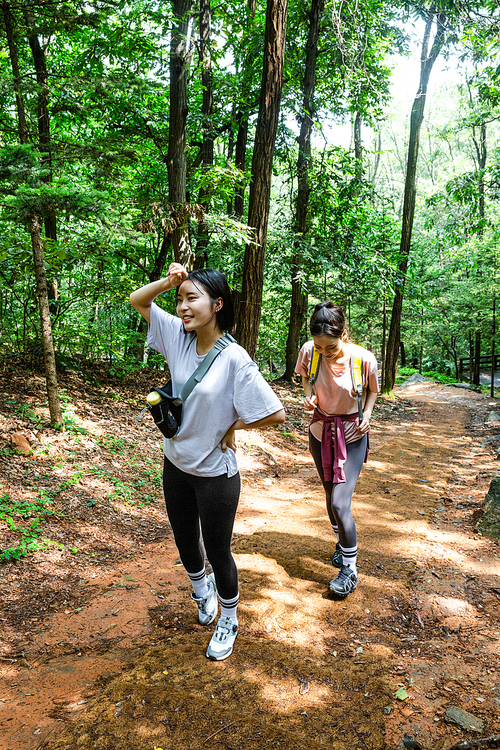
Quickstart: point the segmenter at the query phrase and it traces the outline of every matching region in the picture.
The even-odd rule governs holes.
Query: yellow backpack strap
[[[318,353],[314,346],[313,347],[312,355],[309,373],[309,381],[311,386],[313,386],[317,378],[320,363],[322,355]]]
[[[361,348],[354,347],[351,357],[351,371],[354,391],[356,391],[358,399],[358,414],[361,422],[363,418],[362,400],[363,382],[363,357]]]

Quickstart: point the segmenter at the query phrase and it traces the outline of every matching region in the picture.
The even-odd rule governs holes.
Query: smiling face
[[[340,359],[344,353],[343,347],[347,340],[347,333],[345,329],[341,338],[336,338],[326,335],[314,335],[313,338],[315,348],[328,362],[333,363]]]
[[[220,298],[214,303],[205,289],[199,282],[195,283],[189,279],[181,284],[178,288],[177,295],[177,313],[184,325],[185,331],[192,331],[196,332],[204,328],[215,330],[217,326],[216,314],[222,304],[222,299]]]

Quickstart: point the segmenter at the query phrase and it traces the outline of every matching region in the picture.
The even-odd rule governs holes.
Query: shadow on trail
[[[162,604],[149,611],[152,621],[162,627],[156,630],[157,644],[138,659],[134,667],[107,687],[88,714],[71,728],[68,734],[51,746],[51,750],[73,750],[80,747],[108,750],[197,749],[216,742],[223,747],[249,750],[315,748],[380,750],[384,745],[384,708],[392,702],[393,689],[389,677],[394,648],[399,641],[397,632],[381,629],[374,639],[373,625],[368,633],[364,626],[371,611],[382,625],[400,617],[391,600],[401,592],[388,567],[404,562],[378,555],[377,577],[363,574],[357,591],[344,601],[333,601],[324,597],[327,582],[336,574],[328,558],[332,543],[320,537],[325,533],[325,522],[309,518],[321,531],[319,536],[263,531],[239,538],[234,546],[241,582],[240,632],[232,657],[221,664],[206,661],[204,654],[212,629],[195,624],[195,610],[183,598],[180,604]]]
[[[276,561],[289,577],[316,583],[326,589],[329,580],[337,575],[339,569],[332,567],[331,558],[335,547],[334,540],[327,541],[314,536],[290,534],[272,531],[260,531],[248,537],[239,539],[234,547],[234,553],[239,554],[261,555]],[[392,566],[408,563],[408,561],[391,554],[391,550],[371,549],[365,545],[359,550],[358,567],[361,575],[374,576],[383,580],[396,577],[392,570]],[[375,538],[372,543],[377,546]],[[400,570],[396,578],[400,578]]]
[[[195,610],[186,603],[177,608],[167,605],[163,610],[165,628],[159,631],[157,644],[137,660],[135,666],[108,686],[85,717],[72,726],[67,735],[50,746],[52,750],[74,750],[79,747],[100,750],[150,750],[154,748],[190,750],[216,744],[222,747],[261,750],[269,748],[331,748],[338,750],[348,747],[378,750],[384,745],[384,707],[391,698],[385,679],[389,649],[355,644],[339,625],[350,615],[340,606],[341,620],[333,624],[331,603],[323,600],[316,585],[294,578],[287,582],[288,588],[282,592],[271,575],[259,570],[260,556],[240,556],[243,604],[240,617],[240,632],[232,658],[220,663],[208,662],[204,654],[212,628],[203,628],[195,623]],[[157,622],[161,608],[157,606],[154,618]],[[271,590],[277,594],[273,601],[268,595]]]

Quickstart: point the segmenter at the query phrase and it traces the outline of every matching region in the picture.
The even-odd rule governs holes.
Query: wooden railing
[[[470,370],[471,357],[464,357],[459,359],[459,369],[460,379],[462,379],[462,374]],[[492,358],[491,354],[489,355],[483,355],[479,357],[480,363],[480,369],[491,369],[492,365]],[[494,367],[495,370],[500,369],[500,355],[495,354],[494,358],[495,362]],[[474,357],[472,360],[472,365],[474,365]]]

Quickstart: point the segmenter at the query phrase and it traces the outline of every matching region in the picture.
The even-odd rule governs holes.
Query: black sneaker
[[[358,577],[356,572],[355,572],[348,566],[342,565],[338,576],[330,582],[329,587],[330,592],[340,598],[345,598],[356,589]]]
[[[335,550],[331,560],[334,567],[341,568],[343,564],[343,559],[341,550],[339,542],[337,542]]]

